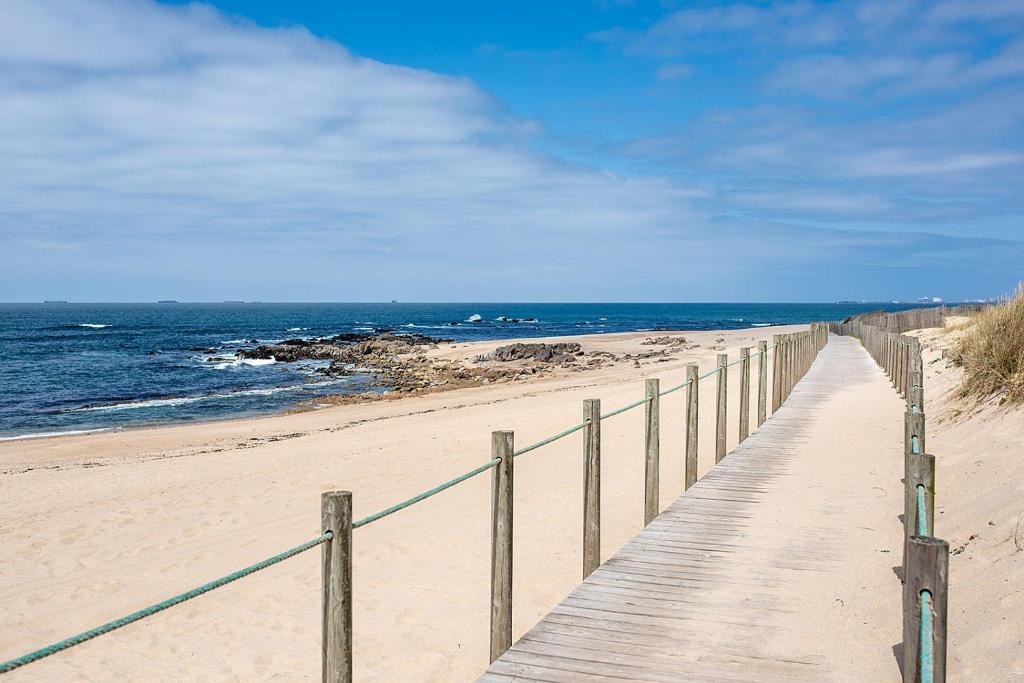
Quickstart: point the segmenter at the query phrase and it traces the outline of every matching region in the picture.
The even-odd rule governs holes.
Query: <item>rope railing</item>
[[[318,537],[242,569],[201,585],[125,616],[13,659],[0,663],[0,675],[62,651],[96,637],[118,629],[176,605],[199,596],[318,546],[332,538],[331,532],[325,532]]]
[[[903,579],[904,583],[903,608],[904,615],[903,644],[904,648],[903,679],[909,683],[944,683],[946,658],[946,620],[949,546],[947,542],[934,537],[935,458],[927,453],[926,445],[922,356],[919,339],[900,333],[927,325],[918,316],[899,314],[874,314],[868,321],[858,320],[830,323],[831,332],[856,337],[891,380],[894,388],[906,401],[905,422],[905,486]]]
[[[641,406],[648,406],[647,450],[649,458],[651,453],[650,432],[652,407],[656,415],[659,398],[685,388],[689,390],[697,383],[714,375],[719,375],[719,393],[724,385],[724,372],[727,368],[762,355],[772,349],[776,349],[775,372],[786,372],[792,377],[805,371],[813,357],[810,349],[820,350],[824,345],[825,338],[821,327],[816,330],[812,325],[812,331],[802,335],[810,335],[805,339],[800,335],[776,335],[776,339],[780,340],[752,354],[745,349],[748,355],[728,364],[722,364],[703,374],[697,375],[695,369],[689,379],[664,391],[654,390],[643,398],[602,414],[597,410],[592,416],[557,433],[518,449],[496,450],[492,439],[492,459],[485,463],[438,485],[365,517],[353,521],[350,514],[351,495],[343,492],[346,498],[343,504],[348,508],[347,529],[343,529],[349,540],[345,540],[330,528],[324,529],[320,536],[237,571],[201,585],[150,606],[16,658],[0,663],[0,674],[8,672],[150,616],[168,608],[196,597],[318,546],[325,544],[328,550],[325,554],[324,567],[324,587],[330,583],[327,557],[333,553],[332,544],[344,547],[350,542],[351,531],[373,523],[414,505],[492,469],[498,468],[495,480],[495,491],[499,488],[506,469],[511,473],[511,459],[547,445],[580,431],[599,424],[601,420],[607,419]],[[690,433],[693,429],[693,464],[696,464],[696,411],[691,415],[688,407],[687,464],[691,463]],[[765,374],[764,362],[762,361],[760,376],[760,424],[764,418],[765,389],[763,385]],[[720,403],[717,419],[718,431],[725,426],[725,405]],[[588,437],[587,451],[589,468],[593,456],[592,445]],[[807,349],[798,362],[797,343]],[[587,541],[585,537],[585,555],[596,556],[592,548],[587,548]],[[343,680],[350,680],[351,669],[350,662],[346,668],[343,661],[341,667],[347,669],[349,676]],[[329,666],[330,654],[325,650],[325,667]],[[749,388],[749,364],[745,369],[748,374],[744,381]],[[652,386],[656,389],[658,380],[647,380]],[[780,352],[785,346],[786,356],[780,358]],[[690,484],[691,473],[687,473],[687,489]],[[327,610],[328,597],[325,592],[325,610]],[[325,500],[336,494],[324,494]],[[644,507],[651,508],[651,503],[647,500]],[[325,612],[325,628],[329,627]],[[745,435],[741,426],[741,441]],[[774,382],[778,383],[782,380],[777,376]],[[338,626],[344,631],[349,626]],[[653,508],[657,510],[656,496]],[[334,601],[344,596],[334,596]],[[511,614],[509,610],[509,635]],[[328,517],[325,506],[325,522]],[[596,446],[599,454],[599,439]],[[816,340],[812,346],[811,337]],[[351,656],[350,646],[347,657]],[[498,524],[496,517],[493,523]],[[655,418],[655,432],[657,423]]]

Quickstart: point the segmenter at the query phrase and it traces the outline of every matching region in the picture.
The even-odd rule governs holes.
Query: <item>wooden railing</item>
[[[903,680],[907,683],[945,683],[947,647],[948,542],[934,537],[935,458],[926,451],[923,363],[920,342],[916,337],[890,332],[887,328],[859,321],[830,322],[829,327],[833,333],[856,337],[889,377],[895,390],[906,400],[904,457],[905,463],[904,481],[903,598]],[[915,320],[924,326],[930,326],[931,318],[924,316],[917,318],[899,313],[873,319],[888,326],[908,331],[906,325]],[[885,322],[896,318],[896,323]]]
[[[812,323],[808,331],[773,336],[773,343],[759,342],[756,353],[743,347],[737,360],[730,362],[727,354],[718,354],[716,367],[701,376],[697,364],[687,364],[685,381],[663,391],[657,378],[646,379],[643,399],[602,414],[599,398],[583,401],[583,421],[545,439],[516,449],[512,430],[492,432],[490,460],[435,487],[360,519],[353,519],[352,492],[334,491],[321,494],[321,535],[301,545],[156,604],[8,661],[0,661],[0,675],[127,625],[254,573],[319,545],[322,549],[322,680],[351,683],[353,650],[352,591],[353,531],[405,509],[487,471],[492,470],[490,632],[489,637],[491,662],[505,652],[512,644],[513,488],[515,458],[582,430],[584,498],[582,527],[584,579],[600,565],[601,499],[601,421],[643,405],[645,413],[644,446],[644,527],[660,512],[659,497],[661,397],[679,390],[687,390],[683,491],[688,489],[698,480],[699,381],[716,375],[715,464],[726,457],[729,367],[740,365],[739,442],[749,437],[751,376],[751,359],[758,358],[758,427],[767,420],[767,354],[773,350],[772,413],[779,409],[827,341],[828,329],[824,323]]]

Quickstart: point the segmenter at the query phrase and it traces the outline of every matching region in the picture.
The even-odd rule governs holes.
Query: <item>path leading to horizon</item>
[[[797,681],[900,680],[895,651],[901,639],[901,584],[893,568],[901,562],[903,403],[855,338],[830,336],[827,346],[776,414],[579,586],[486,671],[480,681]]]

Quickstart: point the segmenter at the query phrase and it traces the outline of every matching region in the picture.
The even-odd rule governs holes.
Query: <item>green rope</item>
[[[917,499],[917,536],[925,536],[929,535],[927,520],[925,500],[925,487],[919,483],[916,487]]]
[[[644,398],[600,416],[602,420],[622,413],[649,402],[650,398],[645,396]]]
[[[501,462],[501,458],[495,458],[487,463],[442,484],[378,512],[356,521],[352,525],[353,530],[388,516],[439,493],[455,485],[480,474],[490,469]]]
[[[671,393],[688,386],[692,380],[688,380],[675,386],[660,393],[659,396],[664,396]]]
[[[698,377],[698,381],[709,377],[718,373],[720,369],[720,368],[716,367],[716,368]]]
[[[552,436],[514,451],[513,456],[518,456],[528,452],[562,438],[582,429],[590,424],[591,420],[587,419],[582,422]]]
[[[5,673],[79,644],[85,641],[110,632],[225,585],[317,546],[331,538],[333,534],[329,530],[319,537],[257,563],[133,613],[11,660],[0,663],[0,673]]]
[[[934,679],[934,630],[932,608],[932,594],[924,589],[920,594],[919,666],[919,683],[933,683]]]

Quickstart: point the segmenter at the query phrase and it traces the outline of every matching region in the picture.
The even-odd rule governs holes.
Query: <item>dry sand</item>
[[[935,534],[950,543],[949,624],[949,679],[964,681],[1024,681],[1024,408],[999,405],[998,396],[980,404],[959,397],[961,371],[942,358],[942,349],[951,348],[965,321],[950,320],[947,329],[916,332],[922,340],[925,375],[927,430],[927,451],[936,457]]]
[[[581,420],[583,399],[600,398],[606,411],[643,396],[643,378],[657,375],[666,387],[685,380],[684,363],[697,361],[705,372],[722,346],[734,360],[739,348],[798,327],[684,333],[699,348],[674,354],[668,362],[648,361],[638,370],[629,362],[586,372],[565,372],[526,381],[274,417],[39,440],[0,443],[0,539],[6,551],[0,561],[0,602],[3,606],[0,658],[8,658],[128,613],[314,537],[319,534],[319,494],[334,489],[352,490],[356,516],[372,513],[489,460],[490,431],[514,428],[519,446],[547,436]],[[360,681],[467,681],[487,667],[490,483],[486,473],[423,503],[355,532],[355,678]],[[19,670],[11,680],[318,679],[320,672],[319,551],[314,550],[128,627]],[[575,586],[581,575],[582,437],[578,433],[517,459],[514,634],[517,638]],[[609,555],[641,528],[643,480],[642,408],[609,419],[603,427],[603,552]],[[662,398],[662,504],[667,505],[681,492],[685,391]],[[644,333],[578,337],[588,352],[637,353],[663,348],[641,345]],[[701,392],[701,472],[713,465],[714,382],[705,379]],[[434,353],[469,358],[499,343],[461,344]],[[738,420],[733,399],[728,433],[730,448],[736,443]],[[730,395],[737,396],[739,375],[730,372]]]
[[[357,518],[380,509],[487,461],[491,429],[515,429],[517,445],[529,443],[580,421],[583,398],[601,397],[605,411],[642,397],[644,377],[659,376],[665,387],[682,381],[687,361],[709,370],[720,345],[735,359],[739,348],[795,327],[684,334],[701,348],[674,354],[670,360],[541,377],[525,381],[275,417],[0,444],[0,539],[6,550],[0,564],[0,660],[107,621],[297,544],[319,534],[319,493],[331,489],[352,489]],[[356,681],[469,681],[487,665],[490,481],[486,473],[415,507],[355,531],[355,637]],[[15,672],[10,680],[316,680],[320,675],[319,552],[314,550],[196,599]],[[1020,469],[1021,419],[994,408],[966,422],[936,416],[955,378],[926,343],[930,451],[939,457],[936,533],[965,548],[951,559],[951,669],[960,680],[1011,680],[1024,673],[1020,642],[1021,560],[1012,537],[1022,503]],[[865,664],[883,681],[892,673],[899,625],[890,623],[891,600],[900,590],[883,549],[899,548],[892,518],[903,499],[893,490],[894,505],[872,506],[872,485],[899,472],[901,415],[891,396],[867,384],[851,388],[822,415],[837,427],[834,437],[816,436],[806,447],[826,450],[838,436],[896,450],[892,468],[858,467],[852,458],[837,469],[865,504],[864,526],[879,532],[871,558],[849,556],[850,581],[836,594],[855,608],[806,617],[790,632],[813,643],[836,617],[845,632],[860,630],[864,638],[847,649],[828,646],[827,653]],[[514,638],[520,636],[578,583],[581,564],[581,436],[576,434],[517,459]],[[608,557],[641,527],[643,480],[642,411],[638,408],[603,424],[603,557]],[[662,507],[682,491],[684,391],[662,398]],[[701,472],[713,465],[713,380],[701,386]],[[588,350],[637,353],[646,333],[578,338]],[[888,426],[876,434],[855,434],[847,415],[884,409]],[[491,349],[497,342],[437,350],[466,358]],[[735,399],[730,400],[729,448],[736,444]],[[730,396],[736,397],[739,373],[730,373]],[[790,491],[797,513],[802,501],[796,489]],[[825,473],[810,467],[809,482]]]

